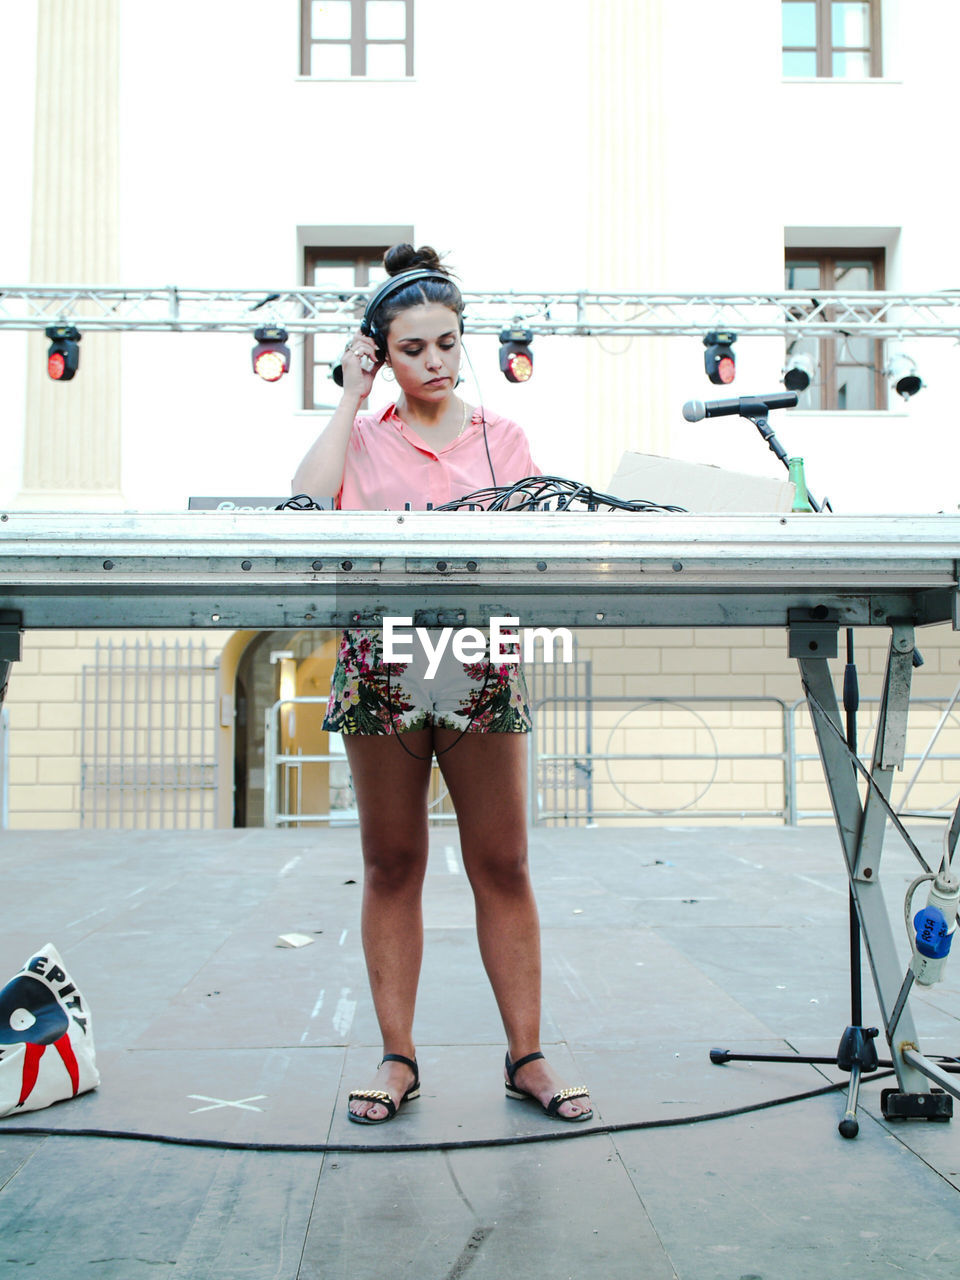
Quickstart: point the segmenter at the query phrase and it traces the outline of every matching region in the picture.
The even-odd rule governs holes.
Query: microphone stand
[[[753,414],[751,406],[746,406],[745,411],[741,411],[741,415],[746,417],[753,422],[770,449],[789,471],[789,464],[788,454],[776,436],[766,417],[767,407],[761,402],[757,402],[761,409],[761,413]],[[807,496],[814,511],[820,513],[823,509],[832,510],[828,501],[823,504],[818,503],[810,493],[808,487]]]
[[[856,1113],[860,1083],[863,1073],[876,1071],[880,1065],[892,1067],[892,1063],[879,1062],[874,1042],[879,1033],[878,1027],[862,1027],[861,929],[852,886],[848,886],[849,963],[850,969],[850,1023],[843,1032],[836,1056],[832,1057],[786,1055],[736,1054],[728,1050],[712,1049],[709,1056],[713,1065],[721,1065],[729,1061],[739,1061],[833,1065],[850,1074],[845,1113],[838,1126],[840,1135],[849,1139],[857,1136],[860,1128]],[[854,655],[853,628],[846,629],[846,663],[843,682],[843,699],[846,743],[852,754],[857,755],[857,712],[859,705],[859,687]],[[745,402],[740,414],[753,422],[773,453],[789,469],[788,455],[769,424],[766,405],[758,401],[753,403]],[[818,503],[808,491],[808,498],[814,511],[832,510],[828,502]]]

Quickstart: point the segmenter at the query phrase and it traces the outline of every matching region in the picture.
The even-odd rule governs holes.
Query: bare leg
[[[431,764],[431,731],[425,730],[402,734],[406,752],[395,736],[346,735],[345,747],[357,797],[364,865],[361,931],[370,987],[383,1042],[383,1052],[414,1058],[413,1021],[423,948],[422,888],[428,855],[427,799]],[[390,1062],[382,1065],[370,1087],[388,1091],[397,1103],[412,1082],[412,1071],[402,1063]],[[352,1112],[378,1120],[387,1114],[381,1103],[354,1100],[349,1106]]]
[[[453,730],[435,729],[438,760],[457,813],[464,867],[474,891],[479,948],[504,1024],[511,1062],[540,1049],[541,973],[539,918],[528,870],[526,832],[526,735],[466,733],[458,742]],[[534,1094],[545,1105],[563,1086],[559,1078],[543,1059],[522,1068],[515,1077],[518,1087]],[[572,1117],[590,1109],[587,1098],[563,1102],[561,1114]]]

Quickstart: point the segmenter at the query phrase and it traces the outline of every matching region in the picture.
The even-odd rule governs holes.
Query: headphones
[[[384,302],[390,297],[417,282],[430,280],[446,284],[453,283],[450,276],[437,271],[425,268],[417,268],[392,276],[382,283],[368,300],[360,326],[361,332],[373,339],[378,361],[385,359],[387,351],[386,344],[386,334],[374,322],[374,317]],[[333,380],[340,387],[343,383],[342,365],[338,362],[332,369]],[[464,330],[462,311],[458,316],[460,335]]]

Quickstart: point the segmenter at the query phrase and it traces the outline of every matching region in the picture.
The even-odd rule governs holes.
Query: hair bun
[[[433,247],[425,245],[416,250],[411,244],[396,244],[386,251],[383,258],[384,267],[390,276],[417,269],[432,270],[444,275],[449,274],[443,266],[437,252]]]

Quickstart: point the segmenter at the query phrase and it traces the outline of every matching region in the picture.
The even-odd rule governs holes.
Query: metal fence
[[[280,727],[283,714],[301,706],[316,706],[320,715],[329,698],[303,695],[276,700],[266,711],[264,761],[264,826],[268,828],[326,823],[333,825],[351,825],[358,821],[356,798],[340,734],[329,734],[330,750],[326,753],[307,753],[300,750],[285,752],[280,745]],[[456,819],[440,770],[434,760],[428,794],[429,821],[438,824],[454,823]],[[329,805],[323,810],[305,808],[303,802],[310,770],[326,771]]]
[[[87,828],[140,828],[201,829],[216,826],[217,774],[216,738],[217,720],[216,659],[199,639],[132,641],[97,642],[94,662],[83,667],[81,701],[81,826]]]
[[[576,660],[570,663],[535,664],[528,677],[534,728],[530,736],[528,789],[531,824],[536,825],[555,818],[574,825],[589,825],[595,820],[593,662]]]
[[[326,707],[327,697],[305,696],[277,699],[266,711],[264,766],[264,825],[269,827],[324,823],[345,824],[357,821],[356,801],[340,735],[330,735],[328,753],[287,752],[281,747],[283,715],[300,706]],[[535,718],[536,730],[554,751],[577,749],[590,742],[590,664],[575,660],[567,663],[528,662],[524,667],[531,703],[535,707],[547,697],[562,699],[563,715]],[[589,821],[591,799],[575,764],[553,778],[550,785],[563,796],[567,809]],[[436,825],[455,824],[456,818],[439,768],[434,761],[428,794],[429,820]],[[324,809],[305,809],[301,801],[308,787],[304,785],[309,771],[328,770],[329,805]]]
[[[951,819],[960,795],[960,713],[957,708],[960,692],[960,685],[951,697],[911,697],[903,770],[895,774],[891,792],[891,805],[902,819]],[[810,745],[814,740],[808,704],[805,699],[798,699],[789,708],[790,769],[793,780],[793,797],[800,795],[804,770],[808,766],[824,798],[828,795],[823,782],[818,752]],[[870,763],[880,701],[876,698],[860,698],[858,757],[866,764]],[[825,807],[803,807],[794,802],[788,811],[787,821],[793,826],[802,821],[832,818],[832,811]]]
[[[792,744],[787,704],[778,698],[758,696],[722,697],[693,696],[678,698],[619,695],[591,697],[584,704],[574,746],[550,749],[554,722],[567,720],[562,713],[569,695],[546,695],[536,706],[538,732],[534,735],[531,777],[535,780],[533,822],[552,826],[643,819],[662,821],[667,818],[728,819],[732,817],[789,821],[793,808]],[[773,766],[778,777],[751,780],[759,760]],[[749,731],[763,746],[746,752],[740,744]],[[565,798],[580,791],[580,803],[555,803],[564,786]],[[738,779],[736,765],[752,761],[753,768]],[[744,794],[757,796],[753,804],[744,801]],[[769,741],[770,733],[778,737],[776,748]],[[769,797],[770,789],[777,791],[776,804]],[[722,804],[724,794],[734,797]]]
[[[775,821],[788,825],[831,817],[805,699],[790,703],[772,696],[684,697],[592,696],[590,664],[575,664],[543,674],[535,707],[535,730],[530,739],[530,824],[585,826],[628,821]],[[278,749],[280,710],[298,703],[326,703],[325,697],[278,701],[268,712],[265,813],[268,826],[356,822],[356,809],[345,756],[338,750],[325,755],[284,754]],[[956,803],[960,756],[960,718],[951,699],[914,699],[913,715],[931,722],[912,727],[903,774],[895,784],[894,801],[905,817],[949,818]],[[330,807],[325,811],[306,812],[300,804],[304,771],[319,766],[329,768]],[[437,823],[455,822],[438,768],[434,766],[431,795],[431,820]],[[861,757],[869,760],[878,699],[861,700]],[[906,809],[906,801],[919,784],[929,803]],[[756,749],[742,749],[751,740]]]
[[[594,693],[592,663],[576,660],[570,663],[529,663],[526,670],[536,729],[530,736],[530,820],[533,825],[586,825],[629,821],[772,820],[790,825],[831,816],[805,699],[789,703],[775,697],[685,697],[599,696]],[[203,828],[216,826],[217,776],[217,657],[199,639],[99,642],[93,663],[83,667],[81,726],[81,825],[90,828]],[[304,696],[275,702],[265,713],[264,821],[267,826],[356,822],[356,805],[341,739],[331,736],[328,754],[284,753],[281,748],[281,713],[294,705],[325,704],[327,698]],[[906,816],[940,818],[952,813],[960,783],[960,687],[951,698],[913,698],[904,773],[896,779],[893,801]],[[448,824],[456,820],[439,771],[435,766],[429,801],[433,823]],[[861,698],[860,756],[869,759],[878,701]],[[0,827],[6,823],[6,711],[0,721]],[[304,806],[306,792],[330,798],[327,805]],[[304,787],[310,769],[322,771],[322,786]]]
[[[603,822],[686,820],[776,820],[791,826],[832,817],[805,698],[789,703],[774,697],[592,697],[583,706],[583,722],[558,750],[550,721],[567,696],[551,694],[537,704],[538,731],[533,738],[531,822],[549,825],[578,825]],[[960,687],[951,698],[913,698],[903,770],[895,779],[891,800],[903,818],[950,819],[960,794]],[[869,764],[879,705],[877,697],[860,700],[858,755]],[[746,735],[756,743],[756,750],[742,750]]]

